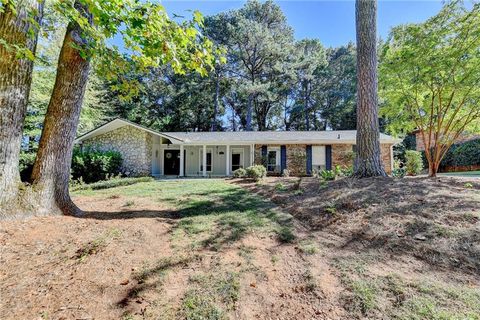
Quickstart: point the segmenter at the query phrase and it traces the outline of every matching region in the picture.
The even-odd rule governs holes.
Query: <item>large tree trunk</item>
[[[30,59],[17,57],[17,51],[0,44],[0,215],[7,212],[6,205],[14,205],[19,189],[20,178],[19,171],[19,154],[21,146],[23,126],[32,77],[33,61]],[[26,0],[17,2],[17,15],[13,14],[9,4],[4,7],[4,12],[0,12],[0,39],[6,40],[7,45],[18,45],[34,54],[36,49],[39,27],[43,13],[44,1]],[[37,25],[33,24],[29,18],[32,14]]]
[[[376,29],[377,0],[356,0],[356,26],[357,48],[357,136],[357,154],[355,162],[355,171],[354,175],[359,178],[377,176],[387,176],[382,166],[379,136],[378,106],[377,89],[378,84],[377,75]]]
[[[214,106],[214,110],[212,118],[211,129],[212,132],[217,131],[217,118],[218,112],[220,85],[220,77],[218,73],[216,73],[215,88]]]
[[[83,99],[90,67],[90,61],[81,57],[80,52],[77,48],[85,47],[86,41],[83,37],[81,28],[75,23],[69,23],[58,62],[56,81],[48,107],[38,151],[32,174],[33,186],[36,193],[38,204],[38,214],[58,214],[77,215],[81,212],[72,201],[69,195],[68,185],[70,174],[73,144],[77,129]],[[91,16],[85,7],[76,2],[75,7],[84,15],[88,16],[91,23]]]

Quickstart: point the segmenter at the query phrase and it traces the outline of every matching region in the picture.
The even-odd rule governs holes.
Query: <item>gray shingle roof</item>
[[[159,132],[125,120],[117,118],[81,136],[77,137],[75,141],[77,143],[95,136],[118,128],[126,125],[130,125],[149,132],[166,138],[172,141],[172,143],[189,144],[255,144],[259,144],[263,143],[268,144],[297,144],[295,143],[303,144],[308,143],[315,144],[356,143],[356,130],[322,131],[261,131],[213,132]],[[380,134],[380,139],[381,143],[395,144],[401,141],[385,134]]]
[[[337,141],[342,143],[351,142],[355,142],[356,138],[356,130],[340,130],[336,131],[262,131],[264,132],[252,131],[222,132],[167,132],[165,133],[186,143],[210,143],[215,142],[219,143],[240,142],[250,142],[277,143],[275,142],[303,143],[308,142],[317,143]],[[390,135],[381,134],[381,142],[397,142]]]

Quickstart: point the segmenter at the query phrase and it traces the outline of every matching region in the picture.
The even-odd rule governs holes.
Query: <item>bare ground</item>
[[[62,217],[37,217],[22,221],[8,221],[0,223],[0,319],[338,319],[366,318],[375,319],[480,319],[480,184],[452,179],[376,179],[357,181],[345,179],[324,184],[312,178],[269,178],[261,183],[238,181],[172,182],[143,184],[75,195],[75,202],[88,213],[84,218]],[[287,223],[297,237],[290,243],[281,242],[282,235],[288,238],[289,230],[278,217],[271,219],[272,211],[290,214],[295,218]],[[274,202],[278,207],[259,201],[255,193]],[[168,188],[178,188],[180,195],[162,194]],[[204,189],[206,183],[217,187]]]

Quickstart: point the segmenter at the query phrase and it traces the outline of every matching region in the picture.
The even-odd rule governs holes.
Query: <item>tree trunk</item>
[[[357,47],[357,138],[357,154],[355,162],[355,171],[354,175],[359,178],[377,176],[386,176],[381,160],[379,123],[378,119],[377,76],[376,28],[377,0],[356,0],[356,25]]]
[[[13,205],[18,195],[20,179],[19,170],[19,154],[21,146],[23,126],[32,78],[33,60],[25,58],[17,58],[15,48],[10,50],[0,43],[0,208],[6,208],[7,204]],[[36,23],[40,24],[43,15],[44,1],[28,0],[17,4],[17,15],[13,14],[9,5],[4,5],[4,12],[0,12],[0,39],[6,40],[7,45],[18,45],[34,54],[36,49],[39,28],[28,20],[32,12]]]
[[[439,164],[434,161],[430,163],[429,168],[429,177],[435,177],[437,176],[438,168]]]
[[[56,79],[51,98],[48,107],[38,151],[32,174],[33,186],[37,194],[39,207],[38,214],[58,214],[77,215],[82,213],[70,199],[68,187],[73,145],[77,129],[83,99],[90,67],[90,61],[81,57],[80,52],[77,48],[83,48],[87,40],[83,37],[81,27],[71,22],[68,26],[59,58]],[[86,8],[77,1],[74,6],[82,14],[88,17],[91,24],[92,19]]]
[[[305,130],[308,131],[309,131],[310,126],[309,111],[309,95],[308,90],[309,92],[309,87],[307,83],[305,86],[304,109],[305,117]]]
[[[247,111],[246,122],[246,131],[252,131],[252,123],[253,105],[253,94],[250,94],[248,97]]]
[[[220,83],[220,78],[218,74],[216,74],[215,90],[214,105],[214,110],[212,118],[211,129],[212,133],[213,132],[217,130],[217,119],[219,100]]]

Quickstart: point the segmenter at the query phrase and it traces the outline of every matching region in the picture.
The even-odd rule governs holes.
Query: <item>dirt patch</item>
[[[74,197],[75,202],[88,213],[83,218],[63,217],[37,217],[22,221],[8,221],[0,224],[0,314],[2,319],[195,319],[207,319],[335,319],[341,317],[343,309],[338,307],[340,283],[327,264],[304,255],[295,243],[281,243],[275,230],[281,227],[276,221],[286,220],[271,203],[223,181],[200,183],[192,187],[188,181],[179,183],[172,181],[167,184],[153,183],[95,192],[86,192]],[[304,238],[303,227],[296,226],[295,236]]]
[[[305,253],[318,251],[339,279],[342,289],[339,305],[352,317],[387,318],[417,317],[425,311],[428,318],[453,315],[469,316],[475,314],[474,319],[478,318],[480,307],[469,307],[470,300],[439,298],[442,292],[455,292],[460,296],[474,297],[472,301],[480,303],[480,184],[474,180],[469,180],[444,177],[438,179],[418,178],[397,179],[385,178],[357,180],[345,179],[325,183],[315,178],[268,178],[259,183],[237,180],[230,181],[270,199],[292,215],[309,231],[309,243],[302,245]],[[425,293],[422,288],[425,283],[438,289],[435,293]],[[403,293],[396,292],[391,288],[396,280]],[[396,301],[403,295],[402,301]]]

